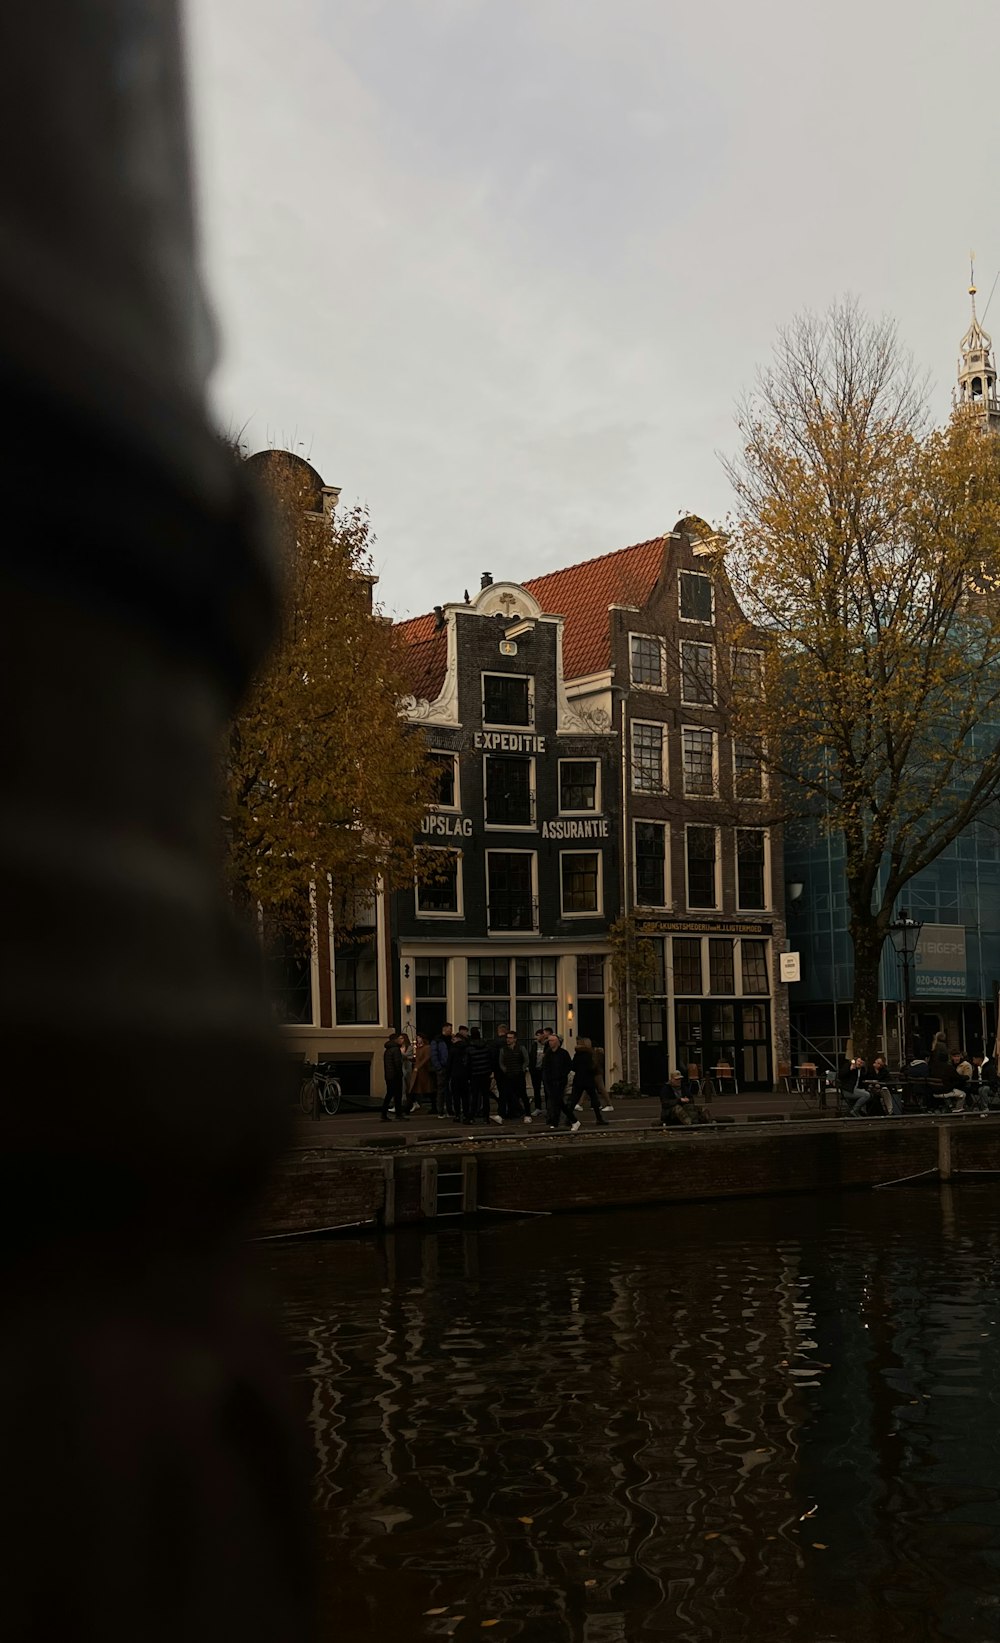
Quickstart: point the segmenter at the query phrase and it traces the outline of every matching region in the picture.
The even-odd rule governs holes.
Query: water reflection
[[[330,1622],[342,1637],[470,1636],[492,1620],[491,1637],[593,1643],[666,1636],[686,1642],[803,1639],[803,1643],[1000,1638],[1000,1440],[997,1435],[998,1232],[988,1186],[819,1201],[781,1201],[522,1223],[377,1243],[299,1245],[269,1255],[293,1337],[317,1448],[317,1490]]]

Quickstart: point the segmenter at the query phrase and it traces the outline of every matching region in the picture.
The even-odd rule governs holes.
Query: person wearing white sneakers
[[[597,1125],[607,1126],[607,1120],[601,1110],[596,1090],[594,1058],[590,1038],[583,1037],[578,1040],[576,1052],[572,1060],[573,1082],[573,1094],[580,1099],[574,1110],[582,1113],[582,1104],[584,1096],[589,1097]],[[573,1125],[574,1130],[579,1129],[580,1125],[578,1121]]]
[[[594,1066],[594,1078],[596,1090],[600,1101],[601,1111],[605,1115],[614,1113],[614,1109],[609,1098],[605,1081],[605,1049],[601,1046],[593,1046]]]
[[[580,1129],[579,1121],[575,1121],[569,1097],[565,1094],[572,1065],[571,1057],[564,1047],[561,1036],[551,1031],[543,1062],[543,1085],[545,1096],[548,1128],[552,1130],[558,1129],[560,1116],[565,1116],[571,1131]]]

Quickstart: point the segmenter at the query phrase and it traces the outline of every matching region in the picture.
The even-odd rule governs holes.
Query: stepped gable
[[[661,572],[666,536],[662,536],[524,581],[523,585],[539,602],[546,613],[564,616],[563,660],[565,677],[571,679],[605,671],[610,667],[610,628],[608,612],[612,605],[643,607],[651,595]],[[447,662],[447,630],[438,630],[433,612],[395,624],[403,650],[403,664],[413,696],[433,702],[443,687]]]

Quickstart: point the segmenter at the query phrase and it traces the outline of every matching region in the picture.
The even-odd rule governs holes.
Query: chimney
[[[493,578],[492,573],[488,571],[484,571],[481,575],[481,589],[485,589],[493,584]]]
[[[435,623],[435,631],[441,631],[446,625],[444,616],[443,607],[440,605],[435,605],[434,609]]]

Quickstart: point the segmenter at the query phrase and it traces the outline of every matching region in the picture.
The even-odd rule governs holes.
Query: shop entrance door
[[[697,1063],[703,1075],[711,1075],[714,1068],[724,1064],[734,1069],[740,1090],[760,1091],[773,1089],[772,1060],[770,1033],[770,1011],[767,1002],[747,1003],[738,1000],[728,1001],[704,1000],[677,1003],[676,1009],[678,1067],[683,1072],[690,1063]]]

